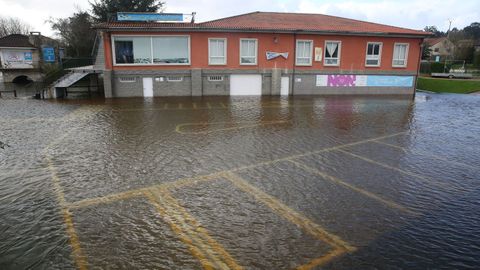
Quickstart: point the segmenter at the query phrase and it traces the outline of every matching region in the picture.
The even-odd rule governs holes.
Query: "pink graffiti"
[[[328,75],[327,84],[327,86],[340,87],[354,87],[355,85],[356,79],[356,75]]]

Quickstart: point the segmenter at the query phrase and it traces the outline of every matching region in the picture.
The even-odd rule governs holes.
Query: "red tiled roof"
[[[270,12],[255,12],[202,23],[206,26],[216,28],[242,29],[275,30],[288,30],[292,31],[297,30],[304,31],[333,32],[356,33],[371,33],[394,34],[426,35],[426,32],[396,27],[356,20],[326,15],[319,14],[286,13]]]
[[[34,47],[34,45],[30,43],[29,38],[28,36],[20,34],[12,34],[7,36],[0,38],[0,47]]]
[[[320,14],[287,13],[269,12],[253,12],[245,14],[199,23],[169,23],[147,22],[116,22],[104,23],[96,26],[96,28],[103,29],[124,29],[128,28],[145,29],[170,29],[213,30],[236,30],[269,32],[276,31],[292,32],[296,31],[347,34],[371,34],[394,35],[411,35],[423,37],[432,35],[427,32],[385,25],[350,19]]]

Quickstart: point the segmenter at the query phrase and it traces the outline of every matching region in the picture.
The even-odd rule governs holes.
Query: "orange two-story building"
[[[105,23],[95,26],[102,38],[96,61],[96,67],[104,70],[105,97],[154,96],[250,95],[297,95],[320,94],[413,94],[421,55],[421,45],[424,38],[430,35],[426,32],[331,16],[316,14],[255,12],[201,23],[179,23],[122,21]]]

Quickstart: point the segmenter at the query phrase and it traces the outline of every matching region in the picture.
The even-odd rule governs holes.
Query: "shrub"
[[[444,69],[444,63],[438,62],[435,62],[431,63],[431,65],[430,70],[431,68],[431,73],[442,73],[447,72]],[[447,69],[448,70],[449,70],[448,66]]]
[[[478,68],[480,68],[480,52],[476,52],[474,56],[474,58],[473,65]]]

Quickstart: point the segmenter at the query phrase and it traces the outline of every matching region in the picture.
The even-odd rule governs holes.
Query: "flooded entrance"
[[[0,150],[0,269],[6,269],[372,269],[427,269],[475,268],[479,266],[480,220],[480,157],[479,136],[480,98],[473,96],[419,94],[415,100],[387,97],[296,97],[180,98],[48,101],[22,100],[0,100],[0,140],[10,146]]]

